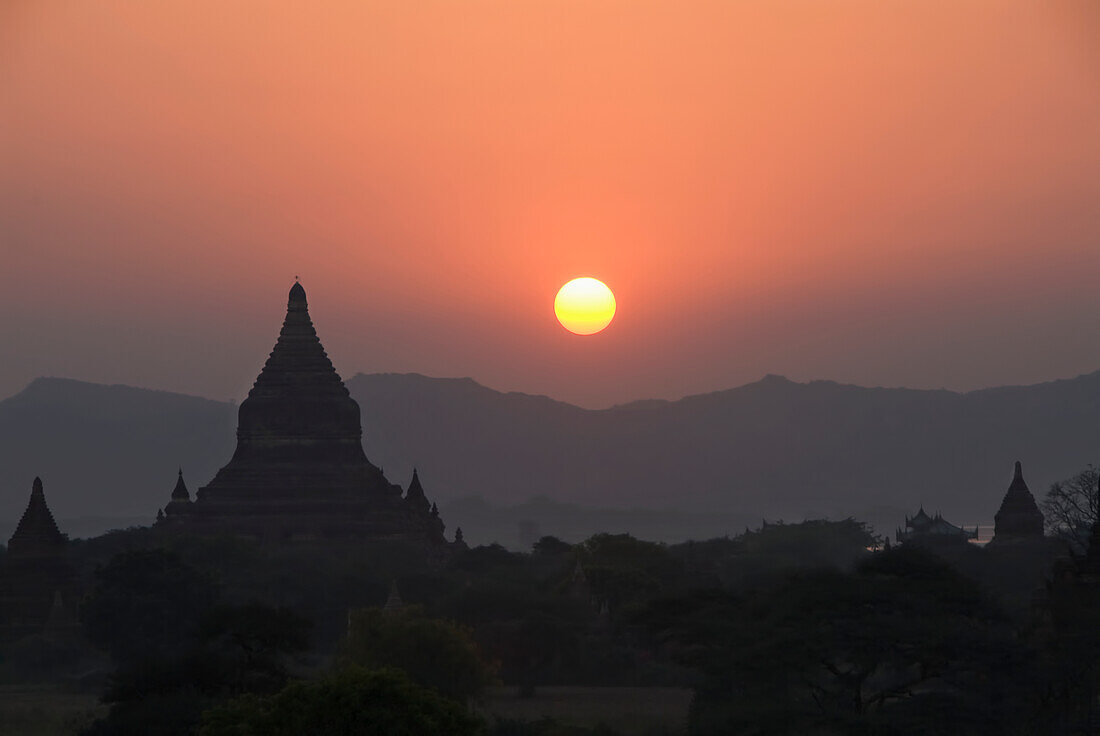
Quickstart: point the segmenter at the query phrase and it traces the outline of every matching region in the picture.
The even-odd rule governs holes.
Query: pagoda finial
[[[304,289],[296,277],[295,283],[292,286],[289,293],[289,302],[292,304],[299,303],[304,304],[306,301],[306,294]]]

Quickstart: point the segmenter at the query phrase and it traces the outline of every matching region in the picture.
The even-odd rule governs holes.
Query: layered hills
[[[875,514],[875,509],[939,509],[957,523],[989,522],[1010,480],[1014,460],[1022,459],[1029,484],[1040,498],[1049,484],[1100,459],[1100,374],[1034,385],[961,392],[859,387],[824,381],[796,383],[775,375],[738,388],[671,401],[644,401],[591,411],[540,396],[493,391],[469,379],[438,379],[415,374],[359,374],[346,383],[362,410],[365,454],[393,481],[405,485],[415,465],[429,495],[444,504],[475,495],[496,505],[517,505],[537,499],[589,508],[665,510],[681,518],[768,519]],[[167,501],[180,465],[193,488],[206,483],[233,453],[236,405],[159,391],[43,377],[0,404],[0,520],[18,519],[34,476],[41,475],[58,521],[103,518],[150,519]]]

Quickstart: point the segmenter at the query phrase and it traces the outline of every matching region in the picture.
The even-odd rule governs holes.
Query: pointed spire
[[[309,315],[305,289],[296,281],[289,291],[286,317],[275,345],[246,400],[272,395],[282,397],[290,391],[310,400],[347,397],[348,393],[321,344]],[[353,419],[358,423],[358,413]],[[241,418],[246,419],[247,415],[242,413]]]
[[[427,514],[431,508],[427,499],[418,476],[417,468],[414,468],[412,478],[409,484],[405,499],[411,508],[418,513],[423,514]]]
[[[1026,497],[1032,498],[1029,488],[1024,480],[1022,473],[1022,466],[1021,462],[1017,460],[1014,466],[1013,478],[1006,495],[1023,496],[1026,494]]]
[[[994,542],[1026,538],[1041,538],[1044,534],[1044,519],[1022,475],[1022,464],[1018,459],[1015,463],[1013,478],[995,518]]]
[[[462,531],[461,527],[456,527],[455,535],[453,544],[458,547],[465,549],[469,548],[464,539],[464,535]]]
[[[55,553],[64,547],[67,539],[59,530],[46,502],[41,478],[36,477],[33,482],[29,503],[17,527],[8,544],[8,554],[13,557],[42,555]]]
[[[430,509],[431,516],[435,517],[439,517],[439,512],[437,504],[434,501],[431,505],[431,511]]]
[[[181,467],[178,472],[178,476],[176,484],[171,495],[171,500],[174,501],[190,502],[190,495],[183,478]]]

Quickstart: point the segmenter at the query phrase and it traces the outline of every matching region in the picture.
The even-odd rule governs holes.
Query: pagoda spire
[[[405,499],[411,508],[421,514],[428,514],[431,508],[424,491],[418,476],[418,471],[414,467],[412,478],[409,484]]]
[[[181,467],[178,472],[178,478],[175,486],[172,492],[171,497],[172,501],[177,501],[190,502],[190,495],[183,478]]]
[[[45,499],[42,481],[37,477],[33,480],[32,489],[28,505],[8,544],[8,553],[12,558],[55,553],[65,545],[67,538],[59,530]]]
[[[1044,534],[1044,519],[1023,477],[1021,461],[1016,460],[1014,468],[1013,479],[995,516],[995,529],[993,541],[1008,541],[1033,538],[1042,538]]]
[[[237,412],[236,448],[231,458],[206,485],[197,489],[190,502],[173,500],[165,510],[166,522],[180,521],[196,531],[239,534],[274,545],[296,540],[338,537],[399,539],[441,547],[445,542],[441,521],[426,513],[415,513],[405,501],[402,487],[389,481],[364,453],[361,412],[325,351],[310,316],[305,286],[296,279],[288,288],[284,322],[272,350]]]

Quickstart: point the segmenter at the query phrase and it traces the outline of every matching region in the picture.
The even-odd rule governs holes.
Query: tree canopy
[[[274,696],[243,696],[205,712],[198,734],[202,736],[394,736],[478,736],[485,733],[484,723],[459,704],[413,682],[402,672],[393,670],[370,670],[359,667],[347,667],[316,680],[292,683]]]
[[[392,668],[404,670],[414,682],[437,691],[444,696],[462,703],[475,696],[495,679],[495,670],[482,656],[470,629],[454,622],[426,616],[421,608],[412,606],[394,614],[377,608],[358,609],[349,613],[348,637],[342,649],[340,662],[372,668]]]

